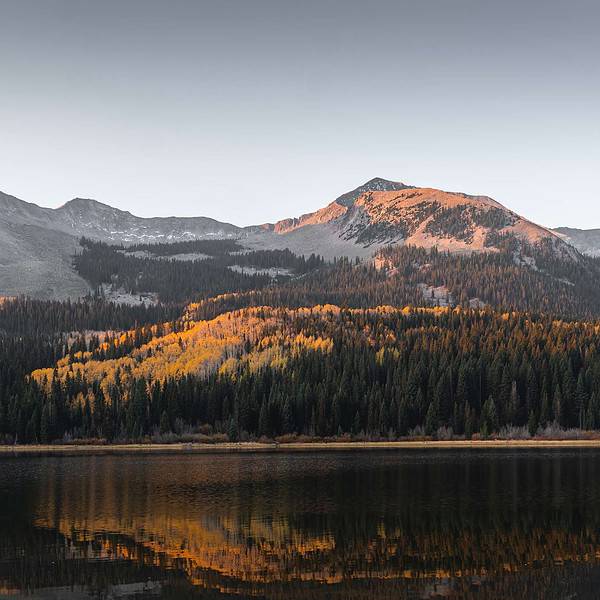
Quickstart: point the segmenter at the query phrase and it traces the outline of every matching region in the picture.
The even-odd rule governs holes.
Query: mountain
[[[0,193],[1,220],[8,223],[37,226],[61,232],[78,238],[83,236],[111,243],[146,243],[190,240],[211,237],[225,238],[238,236],[243,229],[205,217],[163,217],[145,218],[134,216],[130,212],[117,209],[92,199],[75,198],[56,209],[43,208],[6,194]]]
[[[120,210],[91,199],[76,198],[55,210],[54,214],[59,221],[61,230],[74,235],[88,237],[112,243],[123,243],[142,242],[147,243],[191,240],[209,237],[225,238],[239,236],[241,228],[206,217],[163,217],[145,218],[134,216],[130,212]]]
[[[73,199],[57,209],[44,208],[0,192],[0,295],[10,296],[24,294],[42,298],[57,298],[78,297],[89,293],[90,287],[72,268],[72,256],[80,250],[79,239],[83,236],[111,243],[164,242],[211,238],[238,237],[242,230],[232,225],[204,217],[182,218],[178,217],[156,218],[142,218],[90,199]]]
[[[339,237],[366,247],[377,245],[402,242],[422,247],[436,247],[453,251],[474,250],[484,250],[494,245],[488,237],[490,233],[512,234],[533,243],[542,239],[555,237],[553,233],[524,219],[489,197],[447,192],[430,188],[417,188],[398,183],[389,182],[389,189],[380,189],[380,179],[375,179],[373,189],[369,189],[371,181],[353,192],[345,194],[321,210],[305,215],[297,219],[281,221],[274,226],[274,232],[285,234],[306,226],[329,224],[333,225]]]
[[[487,251],[497,249],[503,237],[511,236],[530,244],[536,244],[543,240],[551,240],[559,251],[572,257],[576,255],[557,234],[520,216],[489,197],[410,186],[403,183],[376,178],[353,190],[344,194],[320,210],[290,219],[252,229],[253,235],[247,241],[249,246],[275,248],[287,247],[294,252],[313,252],[329,258],[342,255],[363,258],[371,256],[377,249],[390,244],[402,244],[460,252]]]
[[[79,238],[85,237],[114,244],[173,242],[204,239],[236,239],[247,248],[255,250],[287,249],[302,255],[318,254],[328,259],[345,256],[352,258],[371,258],[377,250],[388,245],[411,245],[462,253],[496,251],[509,238],[532,245],[549,239],[555,252],[568,259],[577,259],[578,253],[564,241],[565,236],[532,223],[488,197],[413,186],[380,178],[375,178],[341,196],[320,210],[274,223],[242,228],[204,217],[188,217],[142,218],[91,199],[76,198],[56,209],[44,208],[0,193],[0,295],[26,294],[41,297],[73,297],[85,294],[90,288],[72,269],[72,257],[79,249]]]
[[[60,230],[56,221],[54,211],[24,202],[12,196],[0,193],[0,295],[17,295],[24,294],[37,297],[58,298],[76,297],[86,294],[89,290],[89,286],[72,268],[72,256],[77,251],[79,246],[77,237],[67,234]]]
[[[576,248],[583,254],[590,256],[600,257],[600,229],[594,229],[586,230],[564,227],[553,229],[553,231],[568,243]]]

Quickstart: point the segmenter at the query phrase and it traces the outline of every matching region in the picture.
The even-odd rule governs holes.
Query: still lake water
[[[295,453],[0,457],[0,598],[137,598],[394,599],[410,598],[537,599],[600,598],[600,450],[443,451],[394,451],[303,452]]]

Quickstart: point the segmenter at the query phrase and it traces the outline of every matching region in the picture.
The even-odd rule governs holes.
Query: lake
[[[9,456],[0,458],[0,597],[75,599],[102,598],[144,598],[385,599],[422,598],[531,599],[597,599],[600,586],[600,450],[525,450],[369,451],[223,454],[40,456]]]

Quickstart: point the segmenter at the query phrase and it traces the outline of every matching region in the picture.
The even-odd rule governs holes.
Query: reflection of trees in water
[[[374,576],[343,580],[332,584],[308,580],[261,582],[243,581],[209,569],[198,569],[191,560],[173,558],[167,555],[155,554],[144,545],[120,535],[98,534],[92,540],[68,539],[53,531],[38,529],[21,530],[17,551],[8,557],[4,543],[0,564],[0,594],[10,590],[60,589],[62,600],[89,598],[107,598],[107,593],[117,591],[121,597],[145,598],[201,598],[205,600],[220,598],[258,597],[270,600],[365,600],[375,598],[379,600],[395,600],[421,598],[490,599],[523,598],[551,600],[569,598],[596,599],[600,583],[600,569],[597,564],[567,563],[557,567],[535,567],[513,572],[497,570],[487,576],[464,575],[460,577],[398,577],[398,573],[387,578],[373,572]],[[90,560],[102,555],[106,560]]]
[[[231,456],[229,460],[207,460],[151,461],[88,460],[84,472],[71,473],[64,463],[48,461],[44,473],[28,490],[25,505],[36,497],[35,527],[9,528],[12,537],[2,539],[3,580],[36,587],[53,580],[69,585],[82,580],[98,589],[117,581],[164,580],[163,593],[186,586],[243,595],[256,594],[272,598],[403,598],[417,591],[463,598],[530,597],[552,598],[548,588],[573,593],[591,579],[597,580],[600,548],[599,462],[584,453],[540,459],[458,460],[392,462],[385,457],[369,463],[362,460],[311,466],[311,461],[271,462],[270,468]]]
[[[5,527],[0,543],[0,596],[10,590],[32,592],[39,589],[84,587],[99,594],[111,586],[128,585],[161,579],[165,574],[151,554],[140,545],[135,552],[137,561],[129,561],[119,554],[112,543],[101,543],[98,539],[81,543],[64,536],[57,531],[34,527],[24,524],[15,524],[9,529]]]

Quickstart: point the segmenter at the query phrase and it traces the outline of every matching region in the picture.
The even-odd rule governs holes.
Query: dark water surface
[[[0,457],[0,597],[75,599],[100,598],[137,598],[400,599],[404,598],[561,599],[600,598],[600,450],[521,450],[517,451],[369,451],[207,455]]]

